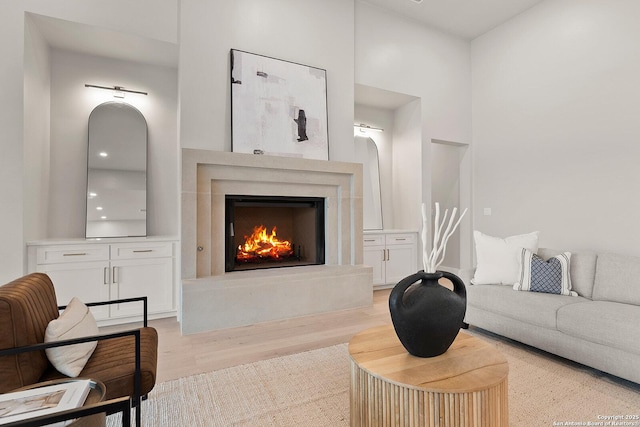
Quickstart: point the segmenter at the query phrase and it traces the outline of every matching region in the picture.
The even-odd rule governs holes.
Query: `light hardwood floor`
[[[373,306],[278,321],[268,322],[249,326],[182,336],[179,324],[174,318],[154,320],[148,323],[158,330],[159,338],[157,383],[182,377],[271,358],[348,342],[352,336],[367,328],[391,323],[388,306],[388,297],[390,289],[374,291]]]

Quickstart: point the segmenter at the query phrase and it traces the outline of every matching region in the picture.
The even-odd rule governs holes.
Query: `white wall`
[[[422,139],[421,120],[423,116],[421,99],[417,99],[394,110],[393,151],[392,179],[394,228],[410,230],[420,230],[422,225],[421,206],[424,195],[425,189],[430,191],[430,174],[424,173],[430,169],[423,157],[424,153]]]
[[[355,83],[409,95],[420,98],[418,139],[417,143],[403,147],[406,164],[398,163],[398,169],[408,172],[397,185],[397,190],[407,193],[410,185],[414,195],[406,195],[410,200],[403,206],[396,205],[394,220],[397,227],[417,229],[421,227],[421,202],[431,204],[430,189],[430,142],[432,138],[465,142],[471,142],[471,102],[470,47],[468,42],[431,29],[363,2],[356,0],[355,49]],[[398,130],[398,120],[393,126]],[[395,164],[400,160],[394,157]]]
[[[178,216],[179,197],[177,108],[178,102],[176,69],[162,67],[81,54],[67,51],[52,50],[51,73],[51,169],[49,216],[49,232],[47,238],[82,238],[85,234],[88,118],[93,108],[104,102],[115,100],[111,91],[84,87],[85,83],[108,86],[118,85],[135,90],[148,92],[148,96],[127,93],[124,101],[139,109],[147,121],[148,133],[148,193],[147,197],[148,235],[177,235],[179,227]]]
[[[638,172],[640,153],[640,28],[637,24],[640,13],[640,3],[635,0],[548,0],[472,42],[473,88],[474,211],[475,228],[489,234],[503,236],[535,230],[541,230],[541,246],[572,250],[588,249],[640,255],[638,240],[640,233],[640,176]],[[492,216],[482,216],[484,207],[492,208]]]
[[[47,214],[49,198],[50,126],[50,58],[49,48],[43,36],[27,15],[25,20],[24,93],[24,169],[24,237],[27,241],[47,235]]]
[[[330,160],[350,161],[353,157],[354,59],[354,0],[264,0],[211,1],[183,0],[181,6],[180,61],[180,137],[182,147],[226,151],[231,151],[230,120],[230,91],[229,52],[232,48],[325,69],[327,73],[328,99],[329,147]]]
[[[23,178],[24,170],[24,129],[23,125],[24,111],[24,54],[25,39],[24,28],[24,15],[21,2],[5,2],[0,20],[0,50],[3,54],[3,65],[0,69],[0,79],[3,83],[0,87],[0,142],[0,200],[0,235],[4,241],[0,248],[0,283],[4,283],[21,275],[24,270],[26,249],[24,245],[24,228],[25,224],[23,216],[25,199]]]
[[[24,220],[33,214],[25,214],[25,209],[33,208],[26,199],[30,197],[26,193],[24,152],[25,148],[24,127],[25,100],[24,95],[25,61],[25,48],[30,49],[29,45],[25,44],[25,12],[32,12],[103,27],[175,43],[178,39],[178,23],[176,17],[178,13],[178,0],[117,0],[106,2],[95,0],[26,0],[3,2],[0,17],[0,50],[3,55],[3,65],[0,69],[0,81],[4,82],[0,88],[0,142],[0,211],[0,235],[4,241],[0,248],[0,284],[24,274],[26,267],[25,229],[30,227]]]
[[[174,43],[178,42],[178,24],[179,0],[111,0],[107,1],[97,0],[25,0],[18,2],[3,2],[3,9],[16,9],[20,14],[22,10],[47,16],[90,25],[156,40]],[[10,5],[6,3],[16,3],[16,5]],[[3,15],[3,21],[8,18]]]

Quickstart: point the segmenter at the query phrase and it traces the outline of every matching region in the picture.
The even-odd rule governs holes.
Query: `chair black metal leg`
[[[142,406],[140,398],[137,398],[136,407],[136,427],[140,427],[142,426],[141,419],[141,406]]]
[[[123,410],[122,413],[122,426],[125,427],[131,427],[131,406],[130,404],[128,410]]]

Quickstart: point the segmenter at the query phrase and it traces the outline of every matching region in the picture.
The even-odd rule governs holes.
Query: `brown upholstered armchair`
[[[58,317],[59,313],[53,284],[48,276],[42,273],[32,273],[0,287],[0,393],[4,393],[15,389],[43,381],[66,377],[50,364],[43,349],[90,341],[99,341],[96,348],[79,376],[97,379],[106,385],[106,400],[120,398],[125,396],[129,397],[131,405],[136,407],[136,425],[140,427],[140,397],[146,395],[155,385],[157,362],[157,333],[155,329],[147,326],[146,311],[146,297],[97,303],[86,303],[87,306],[138,301],[142,300],[144,304],[144,327],[128,331],[71,340],[51,342],[44,345],[45,330],[50,321]]]

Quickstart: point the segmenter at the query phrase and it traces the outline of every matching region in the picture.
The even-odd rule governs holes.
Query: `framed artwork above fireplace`
[[[328,160],[328,134],[326,70],[233,49],[230,52],[231,80],[231,106],[232,152]]]

